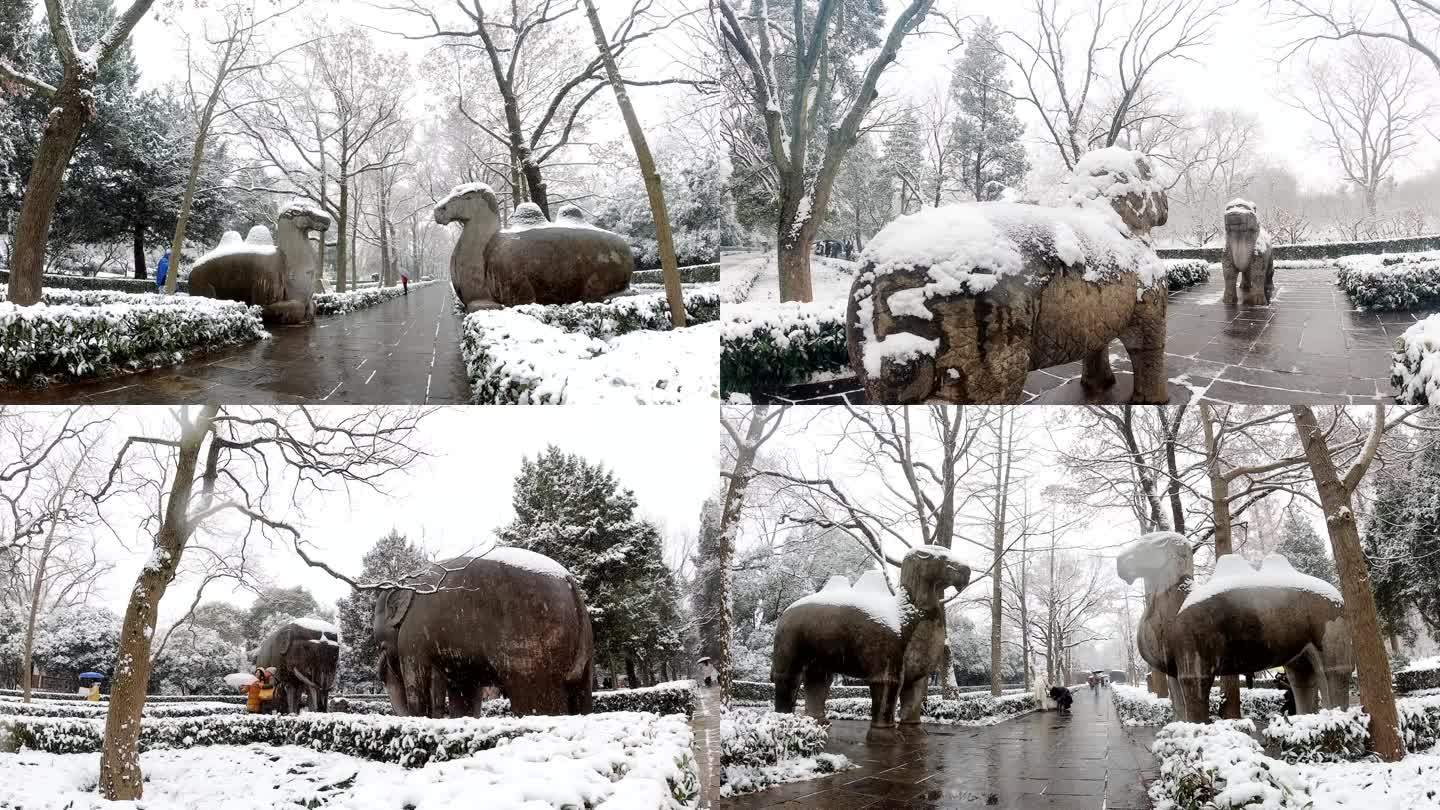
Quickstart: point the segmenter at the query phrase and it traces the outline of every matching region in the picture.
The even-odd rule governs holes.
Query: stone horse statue
[[[1316,687],[1326,708],[1347,707],[1353,656],[1339,591],[1324,581],[1298,573],[1283,556],[1270,555],[1258,571],[1236,554],[1221,556],[1211,579],[1202,585],[1194,583],[1192,549],[1182,535],[1164,531],[1146,534],[1129,546],[1117,559],[1117,574],[1129,584],[1143,577],[1148,601],[1136,636],[1140,654],[1151,667],[1167,676],[1176,719],[1188,722],[1209,722],[1208,696],[1216,676],[1238,675],[1283,665],[1291,681],[1299,714],[1317,711]]]
[[[881,740],[894,736],[897,699],[900,704],[900,724],[917,733],[929,676],[942,665],[946,631],[942,600],[946,587],[965,588],[970,580],[971,567],[955,559],[948,548],[927,545],[909,551],[902,560],[899,591],[895,592],[840,588],[833,580],[820,592],[798,599],[784,610],[777,625],[770,678],[775,685],[775,711],[789,714],[794,710],[797,686],[803,675],[807,715],[825,722],[825,706],[834,674],[864,679],[869,684],[872,703],[870,737]]]
[[[1222,261],[1224,288],[1222,302],[1235,305],[1237,280],[1240,294],[1240,303],[1247,306],[1269,304],[1274,295],[1274,264],[1270,234],[1260,225],[1255,204],[1242,198],[1228,202],[1224,215],[1225,245]]]
[[[1029,371],[1083,360],[1082,384],[1090,393],[1109,389],[1116,381],[1109,359],[1109,345],[1117,338],[1126,349],[1134,371],[1133,404],[1168,402],[1164,354],[1168,292],[1164,266],[1149,245],[1151,227],[1163,226],[1169,217],[1167,195],[1143,154],[1113,147],[1085,154],[1047,203],[983,202],[928,208],[890,223],[867,244],[848,298],[846,318],[848,359],[873,404],[906,404],[937,400],[958,403],[1019,403]]]
[[[512,215],[512,228],[501,230],[498,199],[491,188],[484,183],[474,183],[457,186],[433,211],[436,224],[463,223],[463,229],[451,257],[451,280],[458,298],[467,311],[531,304],[562,304],[599,301],[628,289],[635,262],[631,248],[622,236],[587,224],[575,212],[563,211],[559,222],[549,223],[536,205],[524,202]]]
[[[268,232],[261,226],[252,229],[250,238],[243,242],[228,232],[219,246],[198,260],[189,278],[189,291],[191,295],[238,301],[262,307],[266,322],[285,324],[300,324],[314,320],[313,298],[318,257],[316,248],[310,244],[308,233],[315,231],[322,235],[331,225],[331,217],[309,202],[297,201],[282,209],[277,222],[278,245],[268,243]]]

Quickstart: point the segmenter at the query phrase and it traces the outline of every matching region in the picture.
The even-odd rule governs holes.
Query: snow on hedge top
[[[498,546],[482,556],[483,558],[520,568],[532,573],[564,579],[570,576],[569,570],[554,560],[544,555],[516,547]]]
[[[887,590],[877,591],[863,587],[867,574],[878,572],[868,572],[858,580],[854,588],[844,590],[828,588],[796,600],[787,607],[787,611],[801,605],[823,605],[855,608],[871,621],[885,626],[895,633],[900,633],[901,625],[899,600]],[[880,584],[883,589],[883,577]]]
[[[1181,611],[1215,596],[1238,590],[1261,588],[1276,588],[1306,591],[1321,596],[1338,606],[1343,604],[1340,593],[1335,587],[1320,579],[1298,572],[1284,556],[1270,553],[1263,561],[1259,570],[1254,569],[1244,558],[1234,554],[1226,554],[1218,559],[1212,577],[1204,583],[1192,589],[1182,605]]]
[[[1146,244],[1133,238],[1117,214],[1107,208],[1052,207],[1023,203],[992,202],[959,204],[926,209],[897,219],[883,228],[862,251],[860,262],[874,264],[876,273],[926,267],[930,282],[923,288],[923,297],[982,292],[995,286],[1002,277],[1025,273],[1027,256],[1042,256],[1070,268],[1083,268],[1085,281],[1102,281],[1133,271],[1146,289],[1165,280],[1165,266]],[[1029,277],[1031,282],[1044,282],[1044,278]]]
[[[315,617],[305,617],[296,619],[292,622],[296,625],[316,632],[333,634],[338,637],[339,631],[335,624]]]

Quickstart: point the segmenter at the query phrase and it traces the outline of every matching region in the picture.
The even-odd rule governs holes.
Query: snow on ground
[[[1312,782],[1311,795],[1315,802],[1312,810],[1329,810],[1333,808],[1350,808],[1368,810],[1375,808],[1403,808],[1410,810],[1425,808],[1440,808],[1440,745],[1425,753],[1412,753],[1397,763],[1365,762],[1294,766],[1298,772]]]
[[[558,719],[552,730],[525,735],[470,756],[413,769],[295,746],[210,746],[145,752],[140,758],[146,776],[144,810],[246,810],[324,806],[328,810],[427,810],[482,806],[490,810],[596,807],[620,810],[664,810],[693,806],[693,797],[683,802],[672,797],[668,779],[695,785],[694,764],[689,755],[693,735],[685,718],[623,712]],[[85,810],[117,807],[94,794],[100,754],[46,754],[27,751],[0,757],[0,807],[22,807],[26,810]]]
[[[761,257],[746,258],[722,266],[722,286],[753,271],[758,263],[760,267],[749,289],[748,295],[741,300],[748,304],[766,303],[776,304],[780,303],[779,290],[778,261],[774,252]],[[812,302],[837,302],[843,304],[849,292],[858,263],[854,262],[811,255]]]

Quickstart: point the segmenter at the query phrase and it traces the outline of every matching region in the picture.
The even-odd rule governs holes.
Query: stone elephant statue
[[[549,223],[536,205],[526,203],[516,210],[510,229],[500,229],[499,202],[491,187],[481,182],[458,186],[433,210],[436,224],[463,223],[463,229],[451,256],[451,280],[458,298],[467,311],[530,304],[563,304],[599,301],[628,289],[635,259],[627,241],[619,235],[584,223],[578,212],[566,211],[557,223]]]
[[[867,681],[872,699],[870,737],[882,739],[894,733],[897,702],[900,706],[900,723],[910,731],[917,731],[929,678],[942,664],[946,637],[943,595],[947,587],[966,588],[972,569],[952,556],[949,548],[924,546],[909,551],[902,560],[899,588],[893,595],[882,587],[878,590],[849,589],[832,582],[819,592],[795,601],[784,610],[777,624],[770,677],[775,686],[775,711],[785,713],[794,711],[797,687],[803,678],[807,714],[825,722],[825,705],[833,677],[838,674]]]
[[[372,634],[382,653],[378,672],[399,715],[442,717],[449,717],[480,716],[482,688],[496,686],[509,698],[513,714],[583,714],[591,712],[594,645],[592,627],[580,584],[564,567],[542,554],[503,546],[479,557],[462,556],[432,564],[426,569],[376,593]]]
[[[867,244],[847,301],[846,324],[849,361],[873,404],[906,404],[930,401],[965,403],[1021,403],[1029,371],[1083,360],[1082,383],[1088,392],[1100,392],[1115,384],[1108,346],[1117,338],[1127,351],[1134,373],[1133,403],[1167,403],[1164,354],[1168,292],[1164,266],[1149,244],[1149,230],[1168,221],[1167,194],[1142,153],[1109,147],[1085,155],[1047,203],[983,202],[928,208],[890,223]]]
[[[1282,665],[1290,679],[1298,713],[1312,713],[1317,710],[1316,691],[1325,708],[1346,708],[1354,660],[1340,593],[1327,582],[1297,572],[1283,556],[1271,554],[1256,572],[1239,554],[1221,555],[1210,581],[1194,583],[1192,549],[1184,537],[1174,532],[1157,532],[1141,536],[1117,557],[1117,574],[1128,583],[1143,578],[1148,602],[1137,631],[1137,645],[1142,658],[1158,672],[1166,674],[1177,721],[1209,722],[1208,696],[1216,676],[1247,674]]]
[[[258,225],[244,243],[227,236],[218,247],[197,260],[189,278],[189,291],[191,295],[238,301],[262,307],[265,320],[272,323],[299,324],[314,320],[313,296],[319,251],[309,241],[311,231],[322,235],[331,225],[331,218],[317,207],[307,202],[294,202],[281,211],[277,221],[275,245],[255,238],[261,232],[269,233]]]
[[[1222,303],[1233,304],[1237,302],[1236,288],[1238,283],[1240,303],[1247,306],[1261,306],[1269,304],[1274,294],[1274,261],[1270,235],[1260,224],[1255,204],[1242,198],[1228,202],[1224,216],[1225,242],[1222,264],[1224,283]]]
[[[275,667],[280,711],[284,713],[295,714],[300,712],[302,697],[308,693],[312,711],[328,712],[328,699],[336,683],[340,646],[337,628],[328,622],[307,618],[294,620],[275,629],[263,640],[253,656],[255,667]]]

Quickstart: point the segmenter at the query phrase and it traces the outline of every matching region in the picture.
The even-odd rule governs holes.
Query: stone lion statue
[[[1224,216],[1226,242],[1222,259],[1224,283],[1223,303],[1235,305],[1237,281],[1239,289],[1239,303],[1249,306],[1261,306],[1269,304],[1274,292],[1274,264],[1270,235],[1260,224],[1255,203],[1242,199],[1236,199],[1228,202]]]

